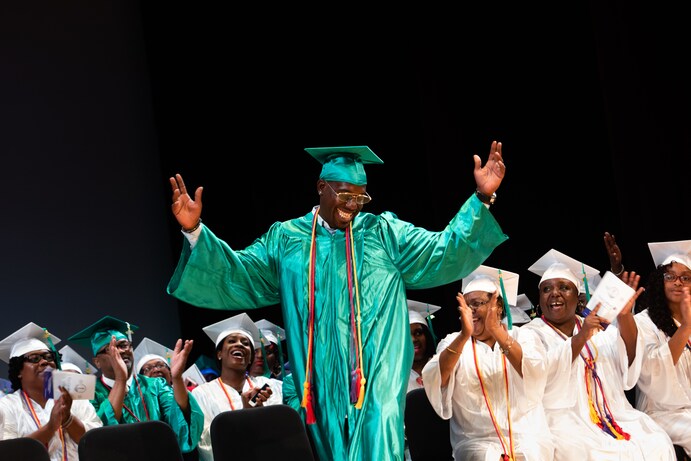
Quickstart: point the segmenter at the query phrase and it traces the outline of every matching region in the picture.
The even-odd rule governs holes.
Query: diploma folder
[[[636,291],[625,283],[610,271],[607,271],[598,285],[587,304],[583,310],[581,316],[586,317],[600,303],[600,308],[597,315],[611,323],[613,322],[629,300],[635,295]]]

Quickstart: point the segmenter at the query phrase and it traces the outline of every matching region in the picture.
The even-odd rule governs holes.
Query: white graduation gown
[[[213,461],[213,455],[210,431],[211,424],[215,416],[222,412],[243,408],[242,398],[238,392],[230,386],[223,384],[224,388],[232,402],[232,409],[226,394],[220,386],[221,380],[218,378],[194,388],[191,392],[204,413],[204,426],[198,448],[199,456],[201,461]],[[265,406],[283,403],[282,388],[282,381],[275,379],[258,376],[249,378],[253,384],[250,384],[246,378],[243,387],[243,393],[254,387],[260,387],[268,383],[272,391],[270,398],[264,403]]]
[[[514,451],[518,460],[537,461],[548,461],[553,459],[554,446],[541,403],[541,392],[544,387],[545,371],[544,353],[539,339],[532,332],[524,332],[516,325],[509,333],[523,347],[523,379],[506,359],[506,367],[508,375],[510,408],[507,409],[505,377],[503,365],[503,355],[497,343],[493,349],[481,342],[476,342],[477,358],[482,378],[494,415],[507,443],[509,443],[508,410],[510,411]],[[424,386],[426,393],[436,412],[444,419],[450,419],[450,435],[455,459],[473,461],[496,461],[504,451],[487,406],[476,368],[472,340],[466,341],[446,388],[442,388],[438,354],[460,333],[451,333],[439,343],[435,356],[427,363],[422,372]]]
[[[18,390],[0,399],[0,440],[23,437],[35,432],[38,428],[30,412],[22,397],[22,391]],[[93,428],[102,426],[102,422],[96,412],[94,407],[89,400],[73,400],[71,410],[73,417],[81,421],[87,431]],[[31,399],[31,403],[42,426],[49,422],[54,403],[54,399],[49,399],[44,408]],[[51,461],[62,461],[63,447],[57,430],[47,445]],[[68,431],[64,432],[68,460],[78,460],[78,444],[69,436]]]
[[[423,386],[421,382],[422,380],[421,376],[414,370],[411,368],[408,382],[407,391],[408,392],[409,392],[416,389],[423,388]]]
[[[648,311],[644,310],[634,316],[638,327],[639,334],[644,344],[643,364],[637,386],[637,394],[636,407],[647,414],[661,426],[665,429],[674,444],[682,446],[687,454],[691,457],[691,350],[686,346],[675,367],[668,344],[669,337],[657,328],[648,315]]]
[[[596,461],[607,460],[634,461],[638,460],[655,461],[675,460],[674,449],[670,439],[662,428],[644,413],[633,408],[624,391],[633,388],[639,376],[642,360],[642,343],[639,335],[636,347],[636,358],[629,368],[625,345],[615,325],[611,325],[603,331],[597,333],[587,342],[596,357],[596,370],[604,389],[606,402],[616,422],[624,432],[630,434],[630,440],[618,440],[606,433],[591,421],[589,401],[585,380],[585,365],[581,356],[572,361],[571,337],[565,339],[539,317],[522,327],[538,332],[546,348],[549,366],[544,402],[545,409],[551,430],[556,439],[555,459],[562,461]],[[579,331],[574,327],[574,335]]]

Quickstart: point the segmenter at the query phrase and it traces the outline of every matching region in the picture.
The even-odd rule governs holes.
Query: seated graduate
[[[438,416],[450,420],[450,435],[455,459],[472,461],[505,460],[541,461],[554,459],[554,441],[549,429],[541,402],[545,376],[544,348],[535,334],[513,325],[508,305],[516,305],[519,275],[488,266],[481,266],[462,281],[462,291],[457,297],[461,319],[461,331],[450,334],[439,343],[436,355],[424,366],[422,374],[425,391]]]
[[[266,319],[262,319],[255,322],[260,334],[260,343],[256,346],[254,360],[250,368],[250,376],[262,376],[282,380],[285,375],[285,370],[284,366],[285,358],[282,343],[286,338],[284,329]]]
[[[60,388],[61,392],[57,399],[47,398],[44,393],[44,374],[47,368],[60,369],[59,356],[54,346],[61,340],[32,322],[0,341],[0,359],[9,364],[8,374],[14,391],[0,400],[0,440],[27,437],[38,440],[45,445],[52,461],[78,460],[78,445],[84,432],[103,425],[89,400],[74,400],[64,388]]]
[[[423,388],[423,382],[421,374],[423,367],[432,357],[436,350],[437,342],[431,322],[434,313],[442,307],[408,299],[407,301],[408,309],[411,338],[414,350],[414,355],[409,377],[407,393],[414,389]]]
[[[656,267],[649,276],[645,291],[638,300],[635,318],[644,346],[643,364],[636,389],[636,407],[647,414],[665,429],[674,444],[683,448],[688,460],[691,456],[691,381],[691,240],[665,242],[653,242],[648,245]]]
[[[202,328],[203,330],[216,345],[216,358],[220,365],[221,377],[196,387],[192,392],[204,414],[204,427],[199,445],[200,459],[206,461],[213,460],[213,449],[211,441],[210,428],[213,419],[222,412],[267,405],[282,404],[282,381],[262,376],[250,376],[249,371],[260,337],[259,331],[252,319],[244,312]]]
[[[162,378],[171,386],[173,385],[170,363],[174,350],[166,347],[159,343],[145,336],[134,349],[134,355],[135,371],[151,378],[157,377]],[[207,381],[195,363],[190,366],[186,369],[182,376],[188,390],[191,390],[198,385]]]
[[[614,459],[639,460],[673,460],[675,456],[671,440],[661,427],[646,414],[633,408],[625,393],[635,385],[641,369],[643,348],[632,313],[633,306],[642,289],[637,289],[639,277],[634,278],[629,285],[635,292],[611,324],[598,315],[599,305],[584,317],[577,313],[581,281],[588,291],[587,280],[599,271],[552,248],[528,269],[541,277],[538,286],[541,315],[522,327],[536,332],[545,346],[548,371],[543,401],[550,429],[558,442],[555,446],[555,459],[569,461]]]
[[[178,444],[183,454],[193,451],[197,445],[203,428],[204,416],[198,404],[188,391],[182,379],[183,370],[193,342],[178,340],[172,355],[171,370],[173,386],[169,386],[164,380],[149,377],[133,372],[134,364],[131,334],[139,327],[110,316],[106,316],[69,338],[76,343],[91,347],[94,355],[93,361],[102,373],[96,383],[95,399],[91,402],[105,425],[111,425],[153,420],[160,420],[169,424],[176,435]]]

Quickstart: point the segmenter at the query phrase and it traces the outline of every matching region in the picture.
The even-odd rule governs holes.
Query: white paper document
[[[582,313],[583,318],[586,316],[600,303],[600,308],[597,315],[611,323],[634,295],[636,291],[625,283],[611,272],[607,271],[598,285],[587,304]]]
[[[95,390],[96,375],[74,373],[74,372],[54,370],[52,373],[53,394],[55,399],[59,398],[61,393],[59,386],[65,387],[74,400],[85,399],[90,400],[94,398]]]

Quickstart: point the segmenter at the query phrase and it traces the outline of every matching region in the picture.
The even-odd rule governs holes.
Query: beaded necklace
[[[626,433],[615,421],[608,404],[600,377],[598,376],[596,363],[598,356],[598,352],[596,346],[592,343],[592,350],[588,343],[591,341],[586,341],[585,348],[586,355],[580,350],[579,355],[585,364],[584,371],[584,379],[588,398],[590,419],[594,423],[605,433],[618,440],[630,440],[630,434]],[[557,333],[563,340],[567,340],[567,336],[552,324],[542,314],[541,319]],[[578,317],[574,317],[577,330],[580,331],[582,327],[582,322]]]
[[[507,416],[509,435],[509,441],[507,442],[502,430],[496,419],[489,396],[484,383],[478,360],[476,346],[476,339],[472,337],[472,342],[474,361],[477,375],[486,405],[488,409],[493,425],[501,443],[503,451],[501,457],[503,461],[510,461],[515,460],[514,442],[513,439],[510,409],[508,373],[507,371],[506,356],[502,354],[503,373],[505,386],[505,394],[507,410]],[[509,454],[507,454],[507,445],[509,449]]]
[[[363,370],[361,331],[361,311],[359,289],[359,284],[357,276],[352,225],[352,220],[345,231],[348,291],[351,316],[351,339],[354,344],[355,355],[350,366],[353,368],[351,372],[351,401],[357,409],[361,409],[364,399],[364,388],[366,381]],[[305,374],[305,380],[303,384],[303,398],[300,406],[306,409],[306,424],[314,424],[316,420],[312,399],[312,382],[315,314],[315,283],[316,261],[316,235],[319,207],[315,207],[313,214],[308,276],[308,292],[309,296],[308,305],[309,310],[308,323],[308,345]]]

